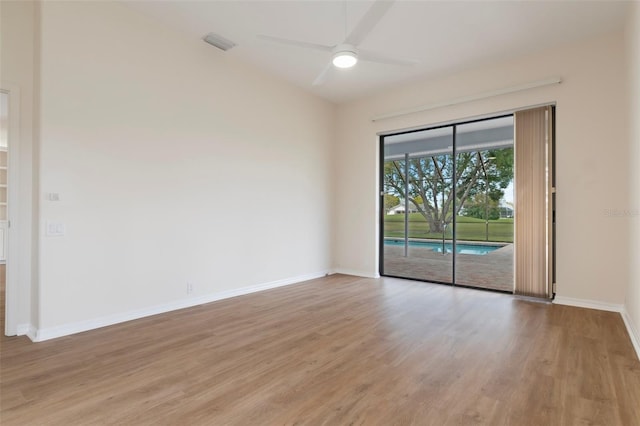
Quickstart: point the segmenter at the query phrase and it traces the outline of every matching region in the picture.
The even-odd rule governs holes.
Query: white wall
[[[34,86],[34,70],[36,35],[36,7],[33,2],[4,1],[0,3],[0,88],[10,91],[10,113],[17,112],[18,121],[10,140],[9,153],[11,160],[10,166],[17,166],[9,171],[11,190],[10,196],[11,244],[11,266],[8,270],[8,285],[15,280],[18,292],[9,296],[17,302],[10,307],[15,310],[13,329],[25,333],[29,324],[37,322],[37,284],[32,278],[32,223],[35,218],[33,214],[33,175],[35,171],[32,166],[34,153],[34,109],[36,100]],[[14,174],[17,169],[19,175]],[[17,104],[19,109],[14,109]]]
[[[628,283],[625,305],[627,322],[631,323],[632,331],[635,335],[636,350],[640,357],[640,212],[640,95],[640,3],[634,2],[632,11],[629,16],[629,24],[627,28],[627,52],[629,60],[629,66],[628,70],[630,103],[628,116],[629,118],[631,154],[629,158],[629,165],[631,174],[629,194],[629,206],[631,226],[630,239],[630,275]]]
[[[42,3],[40,196],[57,193],[61,201],[42,201],[41,215],[40,286],[41,296],[40,339],[89,326],[94,319],[121,318],[125,314],[274,281],[295,279],[321,274],[330,269],[331,151],[335,106],[235,61],[230,53],[225,54],[199,40],[189,39],[114,2],[46,2]],[[47,221],[66,224],[65,237],[45,237],[44,226]],[[194,293],[187,296],[187,281],[194,285]]]
[[[343,105],[338,110],[336,157],[335,246],[335,263],[338,270],[358,271],[367,275],[377,274],[378,192],[378,132],[428,125],[552,102],[557,102],[557,294],[561,297],[596,301],[621,306],[624,300],[629,273],[628,235],[629,218],[607,216],[606,211],[627,208],[629,195],[628,175],[629,171],[627,133],[624,35],[620,32],[573,45],[467,71],[436,80],[426,79],[379,93],[366,99]],[[562,76],[562,84],[372,123],[370,118],[376,115],[508,87],[551,76]]]

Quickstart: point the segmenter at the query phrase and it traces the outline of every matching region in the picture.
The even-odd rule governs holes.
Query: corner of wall
[[[624,307],[622,314],[626,326],[635,349],[640,359],[640,264],[631,260],[640,258],[640,170],[636,167],[640,159],[640,122],[636,119],[640,113],[640,2],[631,2],[627,24],[625,29],[626,41],[628,100],[627,110],[629,150],[629,168],[630,172],[629,183],[629,225],[630,229],[629,250],[629,276]]]
[[[38,328],[40,321],[40,271],[39,267],[40,251],[40,156],[41,134],[40,118],[41,114],[41,52],[42,36],[41,15],[43,6],[41,1],[35,3],[34,27],[33,90],[33,131],[31,164],[32,168],[32,184],[31,217],[30,228],[31,232],[30,293],[30,322]]]
[[[621,313],[623,320],[631,340],[631,342],[635,350],[637,356],[640,361],[640,332],[634,323],[625,306]]]

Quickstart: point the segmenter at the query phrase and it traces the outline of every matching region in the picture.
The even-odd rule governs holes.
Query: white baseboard
[[[31,325],[27,323],[25,324],[21,324],[17,325],[16,330],[16,335],[19,336],[27,335],[31,326]]]
[[[571,306],[594,309],[621,313],[623,309],[623,305],[619,304],[614,304],[603,302],[585,299],[579,299],[566,297],[556,296],[553,301],[554,304],[557,304]]]
[[[374,273],[363,271],[345,268],[337,268],[333,270],[333,273],[348,275],[363,277],[368,278],[380,278],[380,277],[379,273]]]
[[[26,334],[29,338],[30,339],[35,342],[37,341],[38,330],[34,326],[30,324],[26,333]]]
[[[639,360],[640,360],[640,331],[633,322],[626,308],[624,308],[621,314],[631,340],[633,346],[635,350]]]
[[[332,271],[317,272],[251,286],[219,292],[197,297],[175,301],[169,303],[122,313],[115,314],[89,320],[71,323],[53,327],[41,329],[30,328],[26,333],[32,341],[38,342],[82,332],[154,315],[191,307],[229,298],[293,284],[322,277],[328,275]]]

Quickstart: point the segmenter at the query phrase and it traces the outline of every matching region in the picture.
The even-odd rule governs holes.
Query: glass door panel
[[[384,240],[382,254],[382,273],[386,275],[453,284],[452,226],[453,214],[453,128],[451,126],[390,136],[383,138],[384,151],[383,197],[390,201],[385,205],[384,222]],[[392,202],[397,202],[396,207],[389,207]]]
[[[402,196],[406,188],[406,155],[402,154],[385,160],[383,167],[384,180],[382,200],[383,216],[383,228],[382,259],[383,273],[386,275],[411,278],[402,266],[402,260],[406,257],[408,248],[407,227],[407,218],[405,214],[406,204]]]
[[[514,162],[513,137],[513,116],[464,124],[456,126],[456,234],[455,284],[507,291],[512,292],[514,287],[513,261],[514,200],[513,196]]]

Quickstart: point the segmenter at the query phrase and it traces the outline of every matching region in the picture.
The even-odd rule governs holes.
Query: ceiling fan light
[[[354,66],[357,62],[357,56],[355,52],[347,51],[342,51],[335,53],[332,62],[335,67],[342,68],[349,68]]]

